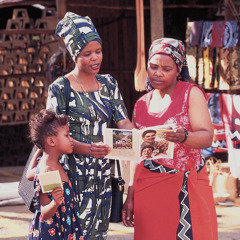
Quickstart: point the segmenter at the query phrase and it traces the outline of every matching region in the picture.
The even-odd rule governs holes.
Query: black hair
[[[46,138],[50,136],[56,136],[59,127],[64,126],[68,123],[69,120],[67,116],[62,114],[58,115],[54,112],[50,110],[42,109],[39,113],[35,115],[33,119],[30,120],[29,124],[30,136],[29,136],[31,140],[37,147],[43,149],[44,151],[44,143]]]

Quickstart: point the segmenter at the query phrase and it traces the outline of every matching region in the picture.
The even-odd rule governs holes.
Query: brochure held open
[[[106,128],[104,134],[104,143],[109,145],[111,148],[111,152],[106,156],[109,158],[114,159],[136,161],[134,162],[139,163],[143,160],[146,159],[173,158],[173,153],[174,143],[164,139],[164,133],[169,132],[175,130],[163,128],[163,126],[153,126],[155,127],[150,127],[139,130],[137,129],[129,130],[110,128]]]

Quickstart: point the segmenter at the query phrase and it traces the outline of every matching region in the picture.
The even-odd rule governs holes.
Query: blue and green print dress
[[[128,118],[127,111],[118,87],[117,81],[110,75],[103,75],[97,74],[96,77],[102,86],[99,90],[90,92],[77,92],[70,86],[70,93],[69,106],[66,113],[66,90],[63,77],[57,79],[49,86],[47,108],[52,110],[59,114],[67,114],[70,119],[70,128],[71,136],[76,140],[86,143],[98,142],[103,141],[103,129],[109,126],[112,117],[115,122]],[[110,164],[109,159],[103,158],[97,159],[89,155],[71,154],[64,158],[64,167],[71,181],[77,200],[79,204],[84,240],[93,239],[106,239],[109,223],[111,198]]]

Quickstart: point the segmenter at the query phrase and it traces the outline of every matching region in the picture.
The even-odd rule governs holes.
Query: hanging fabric
[[[204,75],[204,70],[203,55],[203,48],[198,48],[197,54],[198,60],[197,59],[198,65],[198,76],[197,74],[198,78],[197,81],[199,86],[203,87]]]
[[[211,47],[223,47],[224,35],[225,25],[225,21],[214,21],[212,27],[212,42],[210,46]]]
[[[204,21],[202,31],[202,33],[200,45],[202,47],[209,47],[211,45],[212,41],[212,31],[213,21]]]
[[[225,48],[239,46],[239,22],[233,20],[231,21],[226,21],[226,23],[224,33],[224,42],[223,47]]]
[[[209,89],[210,87],[211,76],[210,75],[210,64],[209,53],[209,49],[207,46],[206,48],[204,48],[203,52],[204,72],[204,87],[205,89]]]
[[[187,32],[188,30],[187,37],[187,43],[189,43],[189,45],[194,46],[200,45],[201,37],[202,33],[203,23],[205,21],[195,21],[193,22],[188,22],[187,27]]]
[[[221,96],[223,96],[219,93],[206,93],[207,103],[211,119],[211,121],[213,125],[214,132],[212,146],[213,147],[215,152],[217,151],[218,152],[226,151],[226,143],[225,128],[222,117],[222,110],[223,112],[222,105],[222,100]]]
[[[195,46],[186,46],[186,51],[188,54],[186,56],[187,61],[188,65],[189,75],[190,75],[193,82],[198,83],[196,82],[197,80],[197,47]]]

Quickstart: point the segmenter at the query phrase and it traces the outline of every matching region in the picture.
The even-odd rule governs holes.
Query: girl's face
[[[176,84],[178,74],[179,74],[177,66],[174,61],[171,57],[165,54],[157,54],[153,56],[148,64],[148,74],[149,80],[154,89],[158,89],[164,92],[169,93],[173,90]]]
[[[96,74],[99,72],[101,65],[103,57],[101,44],[97,41],[93,41],[89,42],[78,56],[76,60],[76,64],[79,70],[84,72],[87,73]]]
[[[70,126],[66,125],[58,128],[58,133],[56,137],[55,135],[55,139],[56,143],[55,147],[58,148],[59,152],[63,153],[61,154],[65,153],[69,154],[73,152],[73,146],[74,148],[73,139],[69,134],[69,127]]]

